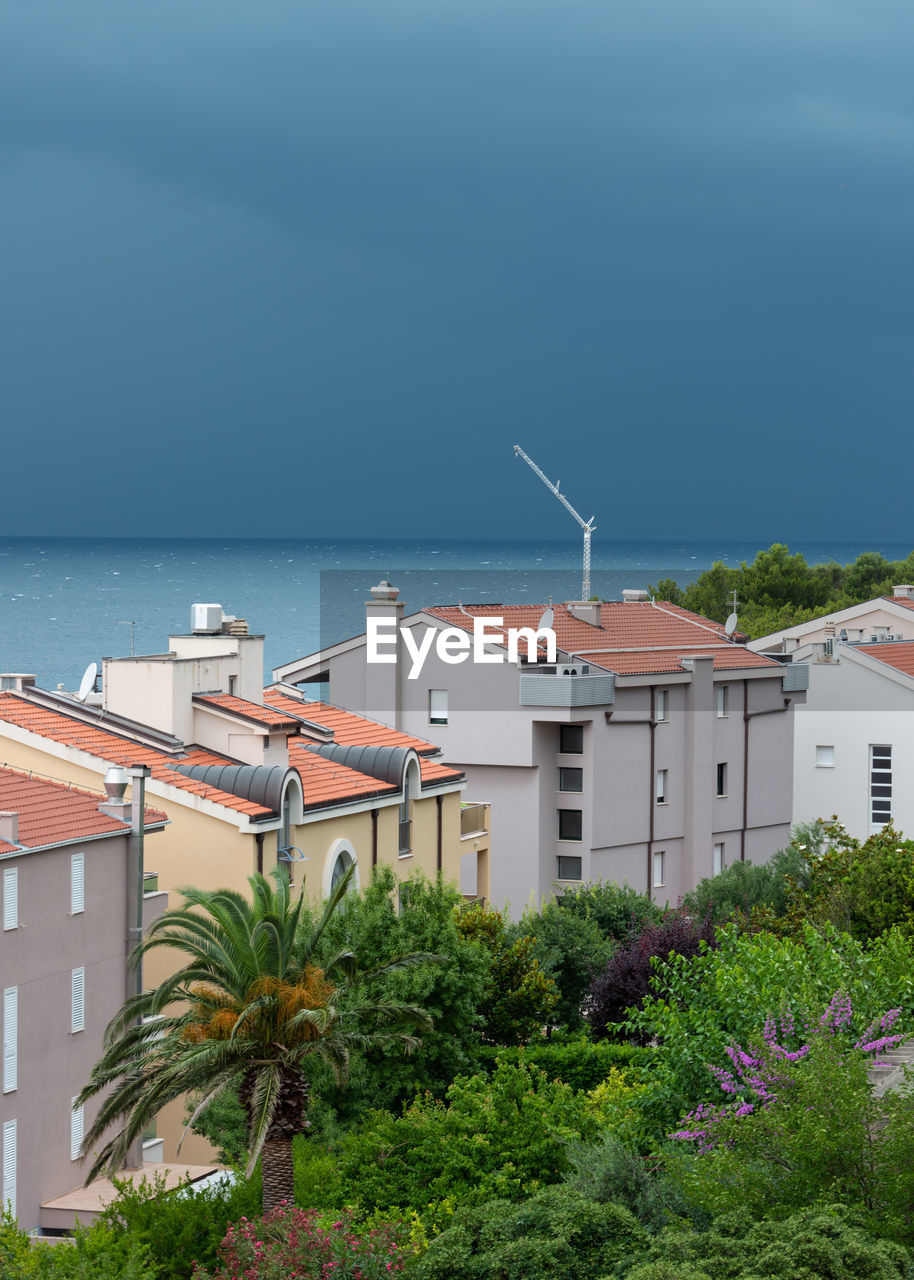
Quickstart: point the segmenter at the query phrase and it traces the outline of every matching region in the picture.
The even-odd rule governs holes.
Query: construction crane
[[[593,515],[587,522],[583,519],[560,491],[559,482],[553,484],[519,445],[514,445],[515,455],[521,457],[531,468],[546,486],[559,500],[583,529],[583,553],[582,600],[588,600],[591,594],[590,581],[591,537],[596,528]]]

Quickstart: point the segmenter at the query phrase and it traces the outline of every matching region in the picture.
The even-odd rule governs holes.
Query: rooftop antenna
[[[118,620],[116,625],[129,625],[131,628],[131,656],[135,656],[135,634],[136,620]]]
[[[733,608],[725,623],[725,633],[730,639],[737,628],[738,623],[737,608],[738,604],[737,593],[734,588],[732,602]]]
[[[587,522],[580,516],[560,490],[559,483],[553,484],[519,445],[514,445],[515,455],[522,458],[575,519],[583,530],[583,564],[581,600],[586,601],[591,597],[590,571],[591,551],[591,536],[595,529],[593,515]]]

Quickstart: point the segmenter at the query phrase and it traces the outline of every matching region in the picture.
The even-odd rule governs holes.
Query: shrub
[[[192,1274],[195,1263],[211,1265],[230,1222],[258,1211],[262,1205],[259,1172],[249,1181],[225,1182],[198,1189],[189,1184],[166,1193],[164,1176],[158,1173],[151,1184],[145,1177],[138,1183],[112,1178],[119,1194],[100,1215],[99,1222],[116,1234],[144,1246],[162,1275],[172,1280],[184,1280]]]
[[[595,1137],[599,1119],[586,1096],[524,1064],[515,1067],[500,1065],[491,1077],[461,1078],[449,1088],[445,1103],[426,1095],[416,1100],[399,1116],[377,1111],[368,1114],[361,1129],[348,1132],[337,1152],[341,1202],[371,1208],[394,1206],[424,1211],[432,1204],[449,1199],[459,1204],[495,1198],[516,1200],[535,1193],[545,1185],[559,1182],[567,1170],[566,1141]]]
[[[709,914],[715,924],[724,924],[734,920],[747,923],[759,918],[766,918],[773,923],[785,916],[796,892],[804,892],[809,883],[811,862],[822,849],[826,829],[818,823],[797,825],[790,845],[774,854],[767,863],[759,865],[748,862],[734,862],[717,875],[701,880],[694,891],[685,897],[683,905],[691,914],[703,919]]]
[[[509,937],[530,936],[533,940],[533,952],[545,974],[551,978],[558,990],[558,999],[547,1020],[550,1025],[577,1029],[583,1025],[582,1005],[594,973],[602,969],[609,958],[615,945],[612,939],[604,936],[595,918],[555,902],[549,902],[537,911],[528,908],[520,921],[508,926]]]
[[[564,889],[555,901],[559,909],[593,921],[597,926],[603,938],[618,941],[628,941],[632,935],[639,934],[647,923],[658,923],[662,918],[664,912],[647,896],[626,885],[599,881],[582,884],[578,889]]]
[[[555,1035],[548,1040],[534,1041],[523,1047],[484,1046],[481,1053],[483,1063],[489,1071],[504,1063],[517,1065],[523,1062],[544,1072],[550,1079],[562,1081],[577,1090],[590,1090],[600,1084],[614,1068],[625,1067],[629,1076],[634,1077],[648,1068],[653,1053],[649,1048],[628,1044],[618,1044],[605,1040],[595,1042],[582,1034],[563,1038]]]
[[[150,1258],[147,1244],[113,1230],[104,1223],[96,1223],[89,1229],[76,1225],[71,1243],[45,1244],[31,1241],[28,1235],[17,1227],[14,1220],[5,1209],[0,1217],[0,1276],[5,1280],[153,1280],[160,1273]]]
[[[906,1280],[914,1274],[909,1254],[896,1243],[871,1238],[863,1228],[858,1215],[846,1207],[829,1205],[799,1212],[781,1221],[766,1220],[753,1224],[745,1211],[737,1211],[717,1219],[705,1234],[667,1228],[649,1247],[648,1258],[629,1269],[625,1280],[827,1280]]]
[[[635,1251],[643,1251],[648,1237],[633,1216],[625,1209],[612,1204],[598,1205],[568,1188],[551,1188],[519,1205],[504,1201],[492,1201],[455,1213],[452,1226],[431,1242],[416,1269],[417,1280],[554,1280],[571,1276],[578,1280],[599,1280]]]
[[[458,914],[456,922],[458,935],[482,948],[487,957],[487,972],[479,1008],[482,1015],[485,1038],[491,1042],[511,1045],[524,1044],[537,1034],[550,1017],[559,997],[557,986],[543,971],[534,952],[534,939],[526,934],[508,936],[503,914],[479,903]]]
[[[218,1265],[211,1271],[199,1267],[194,1273],[194,1280],[235,1280],[243,1275],[246,1280],[286,1280],[290,1275],[305,1280],[320,1280],[332,1276],[334,1280],[380,1280],[402,1273],[405,1264],[415,1251],[404,1239],[405,1233],[390,1226],[360,1227],[350,1212],[341,1212],[333,1222],[324,1220],[316,1212],[281,1206],[264,1217],[253,1221],[245,1219],[230,1227],[220,1248]]]
[[[617,949],[603,970],[592,982],[588,998],[587,1019],[593,1035],[598,1038],[612,1034],[616,1024],[623,1020],[629,1008],[638,1006],[648,994],[653,973],[652,962],[675,955],[681,959],[690,959],[698,954],[703,944],[707,947],[716,945],[715,934],[709,917],[697,922],[681,910],[671,910],[658,921],[647,923],[637,936]]]
[[[673,1221],[689,1217],[704,1223],[706,1216],[691,1209],[678,1185],[670,1179],[657,1161],[648,1161],[627,1145],[613,1132],[606,1132],[593,1144],[576,1143],[569,1146],[568,1157],[571,1167],[566,1177],[567,1184],[587,1199],[600,1203],[614,1203],[622,1206],[632,1213],[647,1230],[656,1232]]]

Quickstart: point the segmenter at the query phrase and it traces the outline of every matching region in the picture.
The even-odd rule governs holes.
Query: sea
[[[364,630],[364,604],[371,586],[386,577],[397,586],[409,612],[426,605],[450,603],[549,603],[581,597],[582,544],[578,541],[496,540],[173,539],[7,537],[0,539],[0,671],[32,673],[42,687],[76,690],[87,667],[108,657],[167,651],[167,636],[188,632],[193,602],[220,603],[227,614],[247,620],[249,632],[265,635],[265,678],[270,679],[272,668]],[[733,565],[752,560],[762,544],[723,540],[712,542],[621,542],[594,544],[590,591],[606,599],[619,599],[624,588],[645,588],[668,576],[685,585],[717,560]],[[911,553],[908,544],[791,543],[810,563],[847,562],[868,549],[898,560]]]

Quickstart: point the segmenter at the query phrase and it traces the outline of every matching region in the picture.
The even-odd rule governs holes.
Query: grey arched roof
[[[416,755],[410,748],[399,746],[367,746],[332,744],[308,744],[308,750],[323,757],[351,768],[376,779],[398,786],[402,785],[404,769],[408,760]]]
[[[296,770],[286,766],[248,765],[172,765],[173,770],[215,788],[263,806],[279,816],[283,794],[288,776],[293,775],[300,784],[300,777]]]

